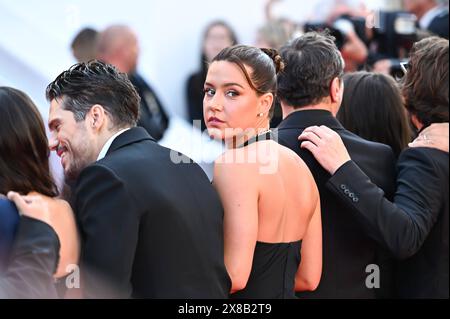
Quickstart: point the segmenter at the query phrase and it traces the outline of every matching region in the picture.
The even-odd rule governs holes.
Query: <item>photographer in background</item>
[[[359,34],[357,26],[358,26],[357,20],[347,15],[340,17],[330,25],[326,24],[322,24],[306,23],[304,26],[304,31],[308,32],[312,31],[321,32],[328,28],[330,34],[335,38],[336,45],[341,53],[345,63],[344,72],[354,72],[359,70],[366,62],[368,55],[368,49],[362,38]]]
[[[407,58],[414,42],[429,36],[431,34],[422,32],[416,28],[417,20],[416,16],[410,13],[401,11],[381,11],[369,18],[373,21],[368,20],[368,24],[371,28],[367,29],[369,44],[369,57],[367,63],[371,67],[374,72],[386,74],[395,77],[402,76],[401,65]]]
[[[370,49],[369,59],[368,63],[373,66],[373,71],[388,74],[390,74],[395,77],[402,74],[401,65],[406,59],[413,43],[430,36],[435,35],[448,39],[449,35],[448,26],[449,22],[448,1],[424,0],[403,0],[403,6],[406,12],[380,12],[377,17],[377,22],[371,32],[374,37],[373,45]]]
[[[284,27],[286,35],[292,39],[311,31],[322,32],[326,30],[335,38],[335,43],[344,58],[345,64],[345,72],[352,72],[363,68],[366,62],[368,55],[368,48],[366,44],[365,16],[368,14],[362,1],[336,0],[321,1],[318,7],[320,12],[316,12],[316,17],[310,16],[311,19],[304,23],[286,18],[277,18],[274,12],[274,7],[284,1],[280,0],[267,0],[265,9],[266,20],[270,23],[276,23],[280,26]],[[279,39],[278,43],[287,42],[283,39]]]
[[[313,23],[309,22],[304,24],[304,32],[308,32],[312,31],[321,32],[328,28],[330,34],[335,38],[335,42],[345,62],[345,72],[354,72],[361,69],[364,65],[368,57],[367,36],[366,38],[365,19],[366,11],[362,9],[356,9],[345,1],[335,1],[333,7],[324,23]]]

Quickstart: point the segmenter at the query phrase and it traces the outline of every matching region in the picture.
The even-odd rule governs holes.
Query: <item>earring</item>
[[[264,113],[262,112],[257,115],[259,117],[263,117]]]

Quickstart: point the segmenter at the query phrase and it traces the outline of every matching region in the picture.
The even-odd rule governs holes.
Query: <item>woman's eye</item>
[[[215,94],[215,90],[210,88],[205,88],[204,91],[205,95],[209,96],[213,96]]]
[[[230,97],[235,97],[239,95],[238,92],[234,91],[229,91],[225,94]]]

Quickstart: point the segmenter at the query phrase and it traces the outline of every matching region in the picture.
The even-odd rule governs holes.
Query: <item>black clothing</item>
[[[317,125],[326,125],[340,135],[351,157],[373,181],[377,185],[384,190],[388,198],[392,198],[395,190],[395,159],[392,151],[389,146],[365,140],[346,130],[342,126],[330,112],[323,110],[305,110],[292,113],[278,126],[278,142],[296,152],[304,161],[312,172],[320,193],[322,218],[323,242],[323,269],[320,283],[316,291],[296,293],[299,298],[377,298],[377,291],[366,286],[366,279],[369,274],[366,271],[366,267],[372,264],[379,264],[384,288],[390,283],[391,269],[385,270],[386,256],[378,244],[371,238],[355,218],[349,212],[349,208],[341,202],[340,198],[329,190],[326,186],[330,174],[322,168],[309,151],[300,148],[298,137],[307,127]]]
[[[163,137],[164,133],[168,126],[169,120],[167,115],[161,102],[154,91],[150,86],[137,72],[133,74],[129,75],[129,79],[136,89],[141,98],[140,109],[140,116],[137,125],[145,128],[150,135],[157,141]]]
[[[393,202],[388,201],[381,190],[351,161],[347,162],[333,175],[328,183],[329,190],[341,199],[350,208],[352,213],[369,235],[391,251],[397,258],[404,259],[397,265],[396,281],[397,297],[406,298],[449,298],[449,292],[449,185],[449,153],[429,148],[411,148],[402,152],[397,165],[398,174],[397,181],[397,190]],[[343,193],[344,186],[355,195],[353,201]]]
[[[223,210],[219,197],[201,168],[185,156],[157,144],[143,128],[133,128],[117,136],[104,158],[90,165],[81,172],[75,189],[75,210],[82,241],[81,264],[81,274],[88,277],[85,281],[88,297],[113,297],[168,298],[224,298],[228,296],[231,283],[224,264],[223,221]]]

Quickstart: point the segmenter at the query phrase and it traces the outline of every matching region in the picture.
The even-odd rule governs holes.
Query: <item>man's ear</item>
[[[272,93],[266,93],[261,96],[259,102],[259,110],[258,114],[263,113],[265,114],[263,115],[268,115],[274,101],[274,97]]]
[[[411,120],[411,121],[414,126],[418,131],[422,129],[423,125],[417,117],[416,115],[412,115],[410,116]]]
[[[107,115],[105,110],[102,105],[96,104],[90,109],[89,114],[88,124],[93,130],[98,131],[103,127],[107,120]]]
[[[331,83],[330,90],[331,103],[336,103],[340,104],[342,102],[342,98],[344,89],[343,81],[337,77],[335,77]]]

